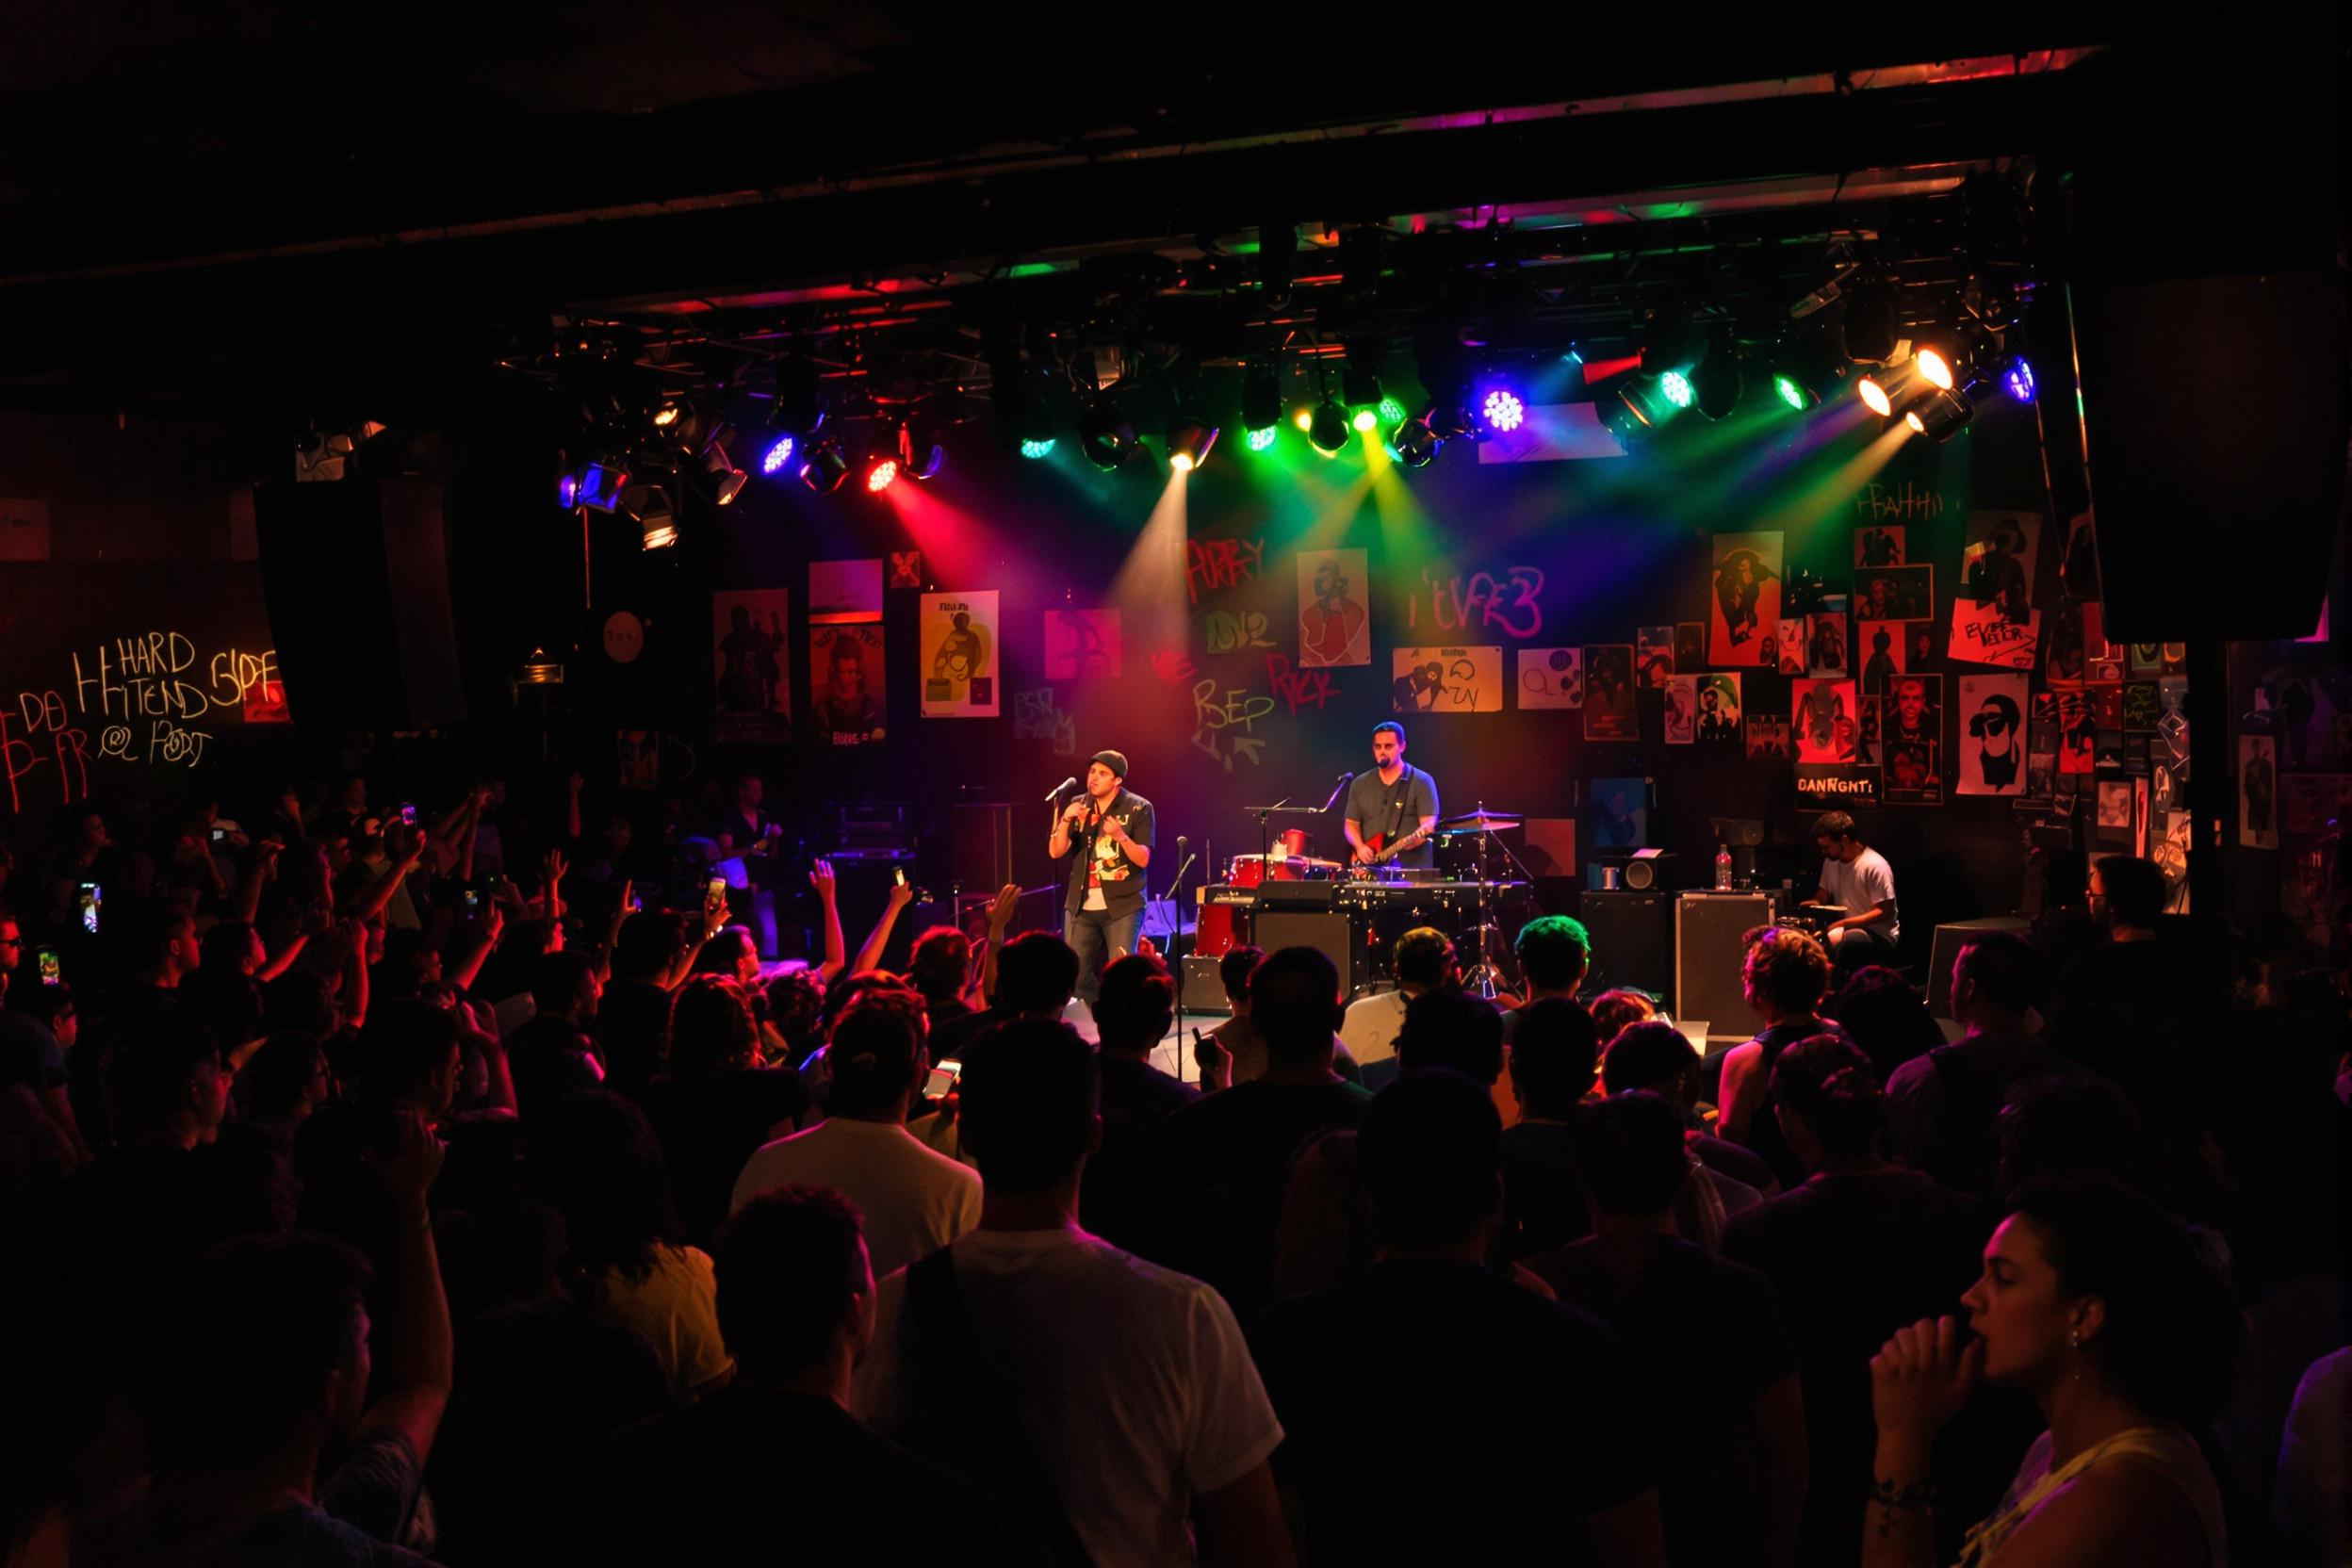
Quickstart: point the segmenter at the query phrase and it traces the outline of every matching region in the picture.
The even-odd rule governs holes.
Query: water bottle
[[[1714,886],[1716,890],[1726,891],[1732,890],[1733,858],[1726,844],[1720,844],[1714,864]]]

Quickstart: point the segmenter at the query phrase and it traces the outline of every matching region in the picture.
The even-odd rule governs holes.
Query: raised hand
[[[915,890],[912,887],[902,883],[893,885],[890,890],[887,896],[889,907],[894,910],[902,909],[914,900]]]
[[[1013,919],[1021,890],[1017,883],[1007,883],[1000,890],[988,906],[988,924],[991,933],[1001,932]]]
[[[444,1162],[446,1152],[428,1119],[419,1111],[412,1109],[397,1113],[393,1150],[380,1160],[379,1168],[388,1194],[403,1215],[424,1215],[427,1211],[427,1198]]]
[[[568,872],[568,864],[560,849],[549,849],[543,858],[542,868],[547,885],[552,889]]]
[[[812,868],[808,876],[809,883],[823,902],[829,906],[835,902],[837,890],[836,874],[829,861],[820,858],[812,861]]]

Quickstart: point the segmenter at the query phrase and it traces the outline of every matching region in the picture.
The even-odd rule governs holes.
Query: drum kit
[[[1497,899],[1528,890],[1532,880],[1504,837],[1525,825],[1522,813],[1488,809],[1481,804],[1476,810],[1439,821],[1433,834],[1438,865],[1408,868],[1390,861],[1368,865],[1316,858],[1314,834],[1298,827],[1269,836],[1265,853],[1231,857],[1223,883],[1202,890],[1195,953],[1216,956],[1250,941],[1250,917],[1269,883],[1334,883],[1327,905],[1367,925],[1394,909],[1422,915],[1432,909],[1475,917],[1475,923],[1454,933],[1462,960],[1464,987],[1490,997],[1506,986],[1501,956],[1507,951],[1495,916]],[[1369,943],[1379,966],[1386,943]]]

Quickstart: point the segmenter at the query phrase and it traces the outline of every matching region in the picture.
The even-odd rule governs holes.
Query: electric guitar
[[[1365,846],[1374,852],[1370,860],[1354,862],[1350,868],[1353,874],[1365,874],[1420,847],[1433,836],[1432,831],[1417,828],[1393,841],[1385,834],[1373,834],[1364,839]]]

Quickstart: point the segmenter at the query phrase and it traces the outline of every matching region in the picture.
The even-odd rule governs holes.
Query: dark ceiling
[[[1389,236],[1382,283],[1355,310],[1398,335],[1436,307],[1471,335],[1499,323],[1545,340],[1624,336],[1660,292],[1751,318],[1778,312],[1849,258],[1943,293],[1970,274],[2029,281],[2050,239],[2034,182],[2081,132],[2103,62],[2145,41],[2055,12],[1820,28],[1818,12],[1723,23],[1693,11],[1638,25],[1478,12],[1269,8],[1262,38],[1231,8],[1161,36],[1059,7],[572,4],[367,7],[252,3],[207,8],[104,0],[74,8],[20,7],[0,26],[0,400],[16,404],[261,410],[443,384],[500,361],[537,365],[584,328],[615,336],[629,364],[736,378],[793,339],[828,343],[835,368],[976,365],[990,328],[1148,344],[1215,360],[1314,336],[1339,279],[1325,248],[1358,226]],[[1283,228],[1298,236],[1300,305],[1267,299],[1255,270],[1258,240]],[[2311,38],[2206,38],[2199,48],[2310,55]]]

